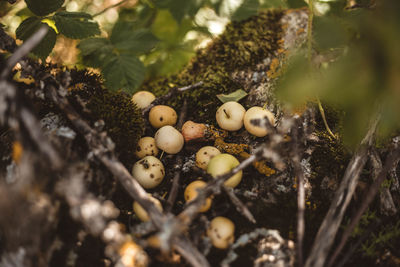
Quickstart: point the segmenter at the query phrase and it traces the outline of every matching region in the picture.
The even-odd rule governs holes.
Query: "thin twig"
[[[97,13],[92,16],[93,18],[98,16],[106,12],[110,9],[117,7],[125,3],[126,2],[130,1],[128,0],[123,0],[115,4],[108,7],[107,7],[101,11]]]
[[[7,61],[6,65],[0,76],[0,79],[5,80],[10,72],[11,74],[12,69],[18,62],[21,58],[25,56],[36,47],[36,45],[40,43],[47,33],[49,28],[45,26],[41,26],[37,32],[35,33],[19,47]]]
[[[199,191],[198,195],[193,201],[189,202],[187,206],[177,217],[185,223],[183,224],[189,225],[190,223],[199,211],[206,200],[211,195],[219,193],[222,186],[225,181],[235,174],[239,172],[250,165],[255,161],[259,159],[263,156],[263,145],[255,153],[245,160],[243,161],[237,166],[229,172],[218,176],[214,179],[211,175],[207,175],[210,177],[204,177],[210,179],[206,187]]]
[[[293,135],[292,133],[294,143],[293,148],[292,162],[293,162],[294,169],[297,179],[297,203],[298,207],[297,216],[297,237],[296,248],[297,252],[298,266],[303,267],[303,244],[305,225],[304,217],[305,203],[304,175],[302,167],[300,163],[300,158],[298,134],[298,130],[297,127],[293,127]]]
[[[396,147],[390,154],[387,159],[378,177],[370,187],[370,189],[361,203],[361,207],[357,211],[350,224],[346,229],[342,236],[341,240],[330,260],[328,266],[332,266],[332,265],[343,248],[355,227],[359,222],[363,214],[370,204],[374,199],[376,195],[379,191],[381,185],[386,178],[388,173],[393,167],[394,163],[397,162],[400,156],[400,147]]]
[[[255,224],[256,222],[255,218],[247,207],[235,194],[233,190],[233,188],[229,188],[224,185],[223,184],[222,188],[224,192],[228,195],[231,201],[236,207],[236,208],[238,211],[240,213],[251,222]]]
[[[367,160],[369,147],[373,144],[374,136],[380,116],[378,116],[373,122],[361,144],[348,165],[341,183],[333,199],[330,207],[320,227],[305,265],[307,267],[315,267],[324,266],[325,261],[335,237],[343,217],[346,209],[349,204],[357,183],[360,174]]]
[[[331,130],[328,124],[322,104],[318,96],[316,96],[319,110],[320,112],[320,114],[322,118],[326,129],[329,134],[330,135],[335,139],[337,139],[337,137]]]
[[[190,262],[195,267],[209,267],[210,265],[206,259],[192,244],[186,237],[182,236],[180,236],[180,238],[175,241],[175,246],[176,250]]]
[[[185,86],[180,88],[174,87],[170,89],[168,93],[155,99],[151,104],[142,111],[143,115],[145,115],[149,112],[151,108],[157,105],[164,103],[171,98],[177,94],[183,92],[187,90],[194,89],[202,86],[204,82],[200,81],[191,85]]]
[[[183,163],[183,157],[180,153],[176,158],[176,162],[175,166],[176,166],[174,173],[174,177],[172,182],[172,186],[170,192],[167,202],[166,211],[171,211],[175,202],[178,193],[180,182],[181,171],[181,167]],[[179,120],[177,124],[177,128],[180,129],[182,126],[186,116],[188,105],[187,101],[185,98],[184,102],[179,118]]]

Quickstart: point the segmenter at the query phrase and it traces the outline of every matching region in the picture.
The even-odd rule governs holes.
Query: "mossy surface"
[[[167,103],[178,110],[182,103],[182,98],[187,98],[190,104],[188,112],[189,118],[198,121],[211,123],[215,122],[214,114],[220,102],[215,95],[222,93],[229,93],[239,89],[248,90],[232,78],[232,72],[243,69],[247,69],[260,63],[271,54],[279,48],[279,41],[282,29],[279,21],[283,14],[280,10],[272,10],[267,12],[261,13],[259,15],[240,22],[233,22],[227,25],[225,32],[217,38],[206,48],[198,51],[195,58],[179,73],[165,78],[160,78],[146,82],[140,90],[146,90],[154,92],[158,96],[163,95],[169,91],[172,86],[180,87],[190,85],[200,81],[205,84],[200,88],[197,88],[181,94]]]
[[[71,93],[70,100],[75,103],[75,107],[80,108],[75,96],[79,96],[86,104],[85,108],[89,111],[85,115],[90,121],[94,122],[101,119],[105,121],[104,129],[115,143],[117,152],[122,162],[128,166],[132,165],[135,158],[134,153],[136,149],[137,143],[144,131],[144,123],[141,112],[132,102],[129,96],[121,91],[115,92],[110,91],[101,87],[101,83],[96,75],[80,71],[72,70],[71,74],[73,82],[69,88]]]

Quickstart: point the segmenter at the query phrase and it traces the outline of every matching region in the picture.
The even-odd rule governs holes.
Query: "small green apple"
[[[211,174],[214,178],[220,175],[222,175],[229,172],[234,168],[239,165],[239,161],[233,156],[229,154],[223,153],[222,153],[211,158],[211,159],[208,164],[207,169],[207,173]],[[242,171],[240,171],[224,182],[225,186],[231,187],[233,188],[237,186],[240,182],[242,178]]]
[[[244,107],[240,104],[236,102],[232,101],[230,101],[225,103],[219,107],[216,113],[216,119],[218,124],[222,129],[230,131],[236,131],[240,129],[243,125],[243,118],[246,111]]]

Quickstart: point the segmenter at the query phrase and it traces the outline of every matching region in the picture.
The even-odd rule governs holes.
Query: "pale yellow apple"
[[[269,121],[272,126],[275,124],[275,119],[273,114],[268,110],[261,107],[253,107],[249,109],[248,109],[244,116],[244,125],[246,129],[249,133],[258,137],[262,137],[267,136],[268,132],[267,128],[263,125],[264,118],[266,117]],[[255,125],[251,123],[251,120],[256,120],[254,119],[259,119],[260,121],[260,125]]]
[[[212,157],[222,153],[218,150],[218,149],[212,146],[204,146],[206,147],[202,147],[196,154],[196,166],[202,169],[206,170],[207,168],[207,166]]]
[[[190,183],[186,188],[184,192],[184,197],[186,202],[189,202],[193,200],[197,197],[198,193],[198,189],[204,188],[207,184],[204,181],[198,180]],[[207,198],[204,204],[199,211],[201,212],[205,212],[209,210],[211,206],[212,200],[211,198]]]
[[[143,187],[147,189],[155,187],[161,183],[164,177],[165,173],[164,166],[160,160],[153,156],[147,156],[142,159],[136,162],[133,167],[132,171],[132,175],[139,183]]]
[[[132,97],[132,102],[137,105],[138,108],[143,109],[149,106],[155,99],[156,98],[154,94],[148,91],[137,91]]]
[[[156,145],[155,139],[152,137],[142,137],[138,142],[135,154],[138,158],[142,158],[146,156],[156,156],[158,153],[158,149]]]
[[[138,202],[134,201],[133,205],[133,209],[138,218],[142,221],[145,222],[149,221],[150,219],[147,212],[143,208]],[[159,200],[151,196],[151,194],[148,194],[150,198],[150,199],[155,205],[157,209],[161,212],[163,211],[162,205]]]
[[[234,236],[235,226],[233,222],[229,219],[225,217],[219,216],[213,219],[210,223],[210,225],[207,231],[207,235],[210,239],[212,243],[216,248],[225,249],[229,247],[234,241]]]
[[[239,161],[233,156],[229,154],[223,153],[222,153],[211,158],[211,159],[208,164],[207,169],[207,173],[211,174],[215,179],[218,175],[222,175],[229,172],[234,168],[239,165]],[[237,186],[240,182],[242,178],[242,171],[240,171],[234,175],[224,182],[225,186],[231,187],[233,188]]]
[[[184,143],[184,139],[181,133],[173,127],[168,125],[162,127],[156,132],[155,137],[156,144],[158,148],[164,151],[169,154],[177,154],[183,147]]]
[[[171,125],[172,126],[176,124],[177,120],[177,115],[176,111],[172,108],[168,106],[164,105],[157,105],[153,107],[152,107],[149,113],[149,121],[151,125],[155,128],[160,128],[167,125]]]
[[[216,113],[216,119],[218,124],[222,129],[230,131],[236,131],[240,129],[243,125],[243,121],[244,115],[246,111],[244,107],[240,104],[236,102],[232,101],[230,101],[225,103],[219,107]]]

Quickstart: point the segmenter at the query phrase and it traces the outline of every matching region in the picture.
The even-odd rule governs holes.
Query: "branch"
[[[365,196],[362,202],[361,206],[357,211],[350,224],[346,229],[337,248],[336,249],[328,265],[328,266],[332,266],[332,265],[343,248],[355,227],[359,222],[363,214],[368,207],[371,202],[373,201],[381,186],[381,185],[386,178],[388,173],[393,167],[396,162],[398,162],[400,155],[400,146],[394,148],[394,150],[389,154],[383,167],[374,183],[370,187],[368,192]]]
[[[48,27],[44,26],[41,26],[38,31],[31,36],[28,40],[23,43],[7,61],[6,65],[0,76],[0,79],[6,79],[9,74],[12,70],[12,69],[18,62],[21,58],[25,56],[40,43],[43,38],[44,38],[48,31]]]
[[[255,224],[256,222],[255,218],[247,207],[235,194],[233,190],[233,188],[225,187],[227,186],[223,185],[222,188],[224,192],[228,195],[231,201],[236,207],[236,208],[238,211],[240,213],[245,217],[251,222]]]
[[[203,84],[203,82],[201,81],[194,84],[179,88],[175,87],[171,88],[169,92],[166,94],[157,98],[147,107],[142,111],[143,115],[145,115],[149,112],[151,108],[157,105],[164,103],[171,98],[177,94],[183,92],[187,90],[194,89],[202,86]]]
[[[298,266],[303,267],[303,244],[305,225],[304,217],[305,203],[304,175],[302,167],[300,163],[300,158],[298,134],[298,130],[297,127],[293,127],[293,132],[292,137],[294,142],[293,146],[292,156],[292,160],[294,168],[298,183],[297,184],[297,204],[298,208],[297,215],[297,243],[296,248],[297,252]]]
[[[104,13],[110,9],[117,7],[125,3],[126,2],[130,1],[128,0],[123,0],[113,5],[107,7],[101,11],[97,13],[92,16],[93,18],[98,16]]]
[[[332,244],[335,238],[336,234],[348,205],[354,192],[360,174],[367,160],[369,149],[373,142],[375,133],[380,116],[376,117],[361,144],[348,165],[341,183],[337,191],[336,192],[330,207],[320,227],[305,265],[306,267],[323,266]]]
[[[167,201],[166,211],[171,211],[175,202],[178,193],[180,182],[181,171],[181,167],[183,163],[183,158],[182,154],[179,154],[176,159],[175,169],[174,176],[172,183],[172,186]],[[183,106],[180,113],[179,120],[176,127],[179,130],[182,126],[186,116],[188,105],[187,101],[185,98]]]
[[[229,172],[225,174],[220,175],[215,178],[208,174],[206,178],[210,179],[210,181],[204,189],[198,190],[198,194],[196,198],[192,201],[188,203],[187,207],[177,216],[184,224],[189,225],[195,216],[199,211],[206,200],[211,195],[219,193],[223,183],[227,180],[232,176],[250,165],[255,161],[259,159],[263,156],[264,150],[264,146],[261,146],[255,153],[245,160],[243,161],[237,166]]]

